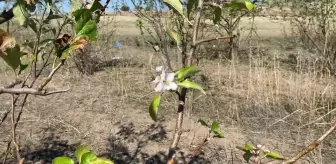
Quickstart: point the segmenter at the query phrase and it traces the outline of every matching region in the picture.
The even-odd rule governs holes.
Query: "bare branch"
[[[39,90],[43,90],[43,89],[52,79],[52,78],[56,72],[60,69],[63,64],[64,66],[64,61],[63,61],[59,64],[58,65],[58,66],[52,70],[48,77],[44,82],[45,83],[43,83],[39,86]]]
[[[235,38],[237,36],[233,35],[235,36],[229,36],[221,37],[206,39],[197,41],[196,44],[196,46],[203,43],[208,42],[210,42],[216,40],[223,40]]]
[[[15,128],[16,130],[15,115],[15,100],[14,96],[16,95],[12,95],[12,108],[11,106],[12,114],[12,120],[11,118],[12,122],[12,141],[15,147],[16,153],[16,157],[19,162],[21,159],[20,150],[19,143],[17,141],[16,136],[16,132]]]
[[[300,152],[291,158],[283,162],[282,164],[292,164],[301,158],[308,153],[312,151],[318,147],[325,139],[325,138],[333,132],[336,128],[336,120],[335,122],[330,129],[323,134],[319,139],[311,143],[305,148]]]
[[[29,94],[34,95],[45,96],[53,94],[66,92],[70,90],[69,89],[65,90],[56,91],[48,92],[47,91],[42,89],[42,90],[34,88],[0,88],[0,94],[6,93],[9,94]]]

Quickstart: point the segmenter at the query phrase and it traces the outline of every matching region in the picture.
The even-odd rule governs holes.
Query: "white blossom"
[[[177,89],[177,85],[174,78],[175,78],[175,74],[173,73],[168,73],[164,70],[163,66],[158,66],[160,67],[156,67],[155,71],[159,73],[161,72],[161,74],[155,78],[156,79],[152,82],[155,84],[155,91],[158,92],[163,92],[169,90],[175,90]]]

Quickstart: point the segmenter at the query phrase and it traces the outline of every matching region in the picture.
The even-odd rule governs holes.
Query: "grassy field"
[[[183,133],[179,146],[183,152],[190,153],[206,135],[208,130],[196,123],[198,117],[209,121],[217,118],[226,134],[224,139],[211,139],[204,148],[204,152],[194,163],[244,163],[241,151],[234,147],[248,143],[263,144],[287,157],[301,149],[328,129],[335,117],[335,79],[334,75],[320,74],[320,69],[310,62],[315,54],[303,48],[291,33],[290,23],[259,17],[254,19],[258,36],[254,36],[252,41],[247,38],[250,19],[245,17],[240,26],[243,27],[240,50],[235,53],[237,57],[233,60],[203,59],[198,64],[206,78],[202,81],[207,95],[194,91],[189,91]],[[154,67],[160,64],[160,55],[144,44],[139,47],[135,44],[140,31],[135,26],[136,17],[128,16],[118,16],[114,18],[104,18],[101,25],[102,36],[87,53],[97,57],[102,61],[109,61],[114,57],[122,57],[121,62],[113,66],[107,67],[90,76],[82,75],[76,69],[71,59],[47,87],[51,89],[62,88],[70,88],[70,92],[44,97],[30,96],[18,129],[22,151],[27,163],[49,163],[55,156],[66,155],[73,156],[73,151],[79,143],[89,144],[98,154],[113,159],[117,164],[130,163],[162,163],[171,141],[174,128],[177,98],[168,94],[163,100],[159,113],[159,122],[154,124],[148,113],[148,106],[154,94],[153,87],[150,83]],[[315,151],[297,163],[333,163],[336,159],[336,139],[334,134]],[[11,124],[9,118],[0,126],[0,154],[5,151],[7,143],[11,135]],[[8,67],[1,63],[0,68],[1,73],[0,86],[4,86],[14,78]],[[10,108],[11,95],[0,95],[0,115]],[[112,47],[117,40],[124,45],[118,49]],[[295,62],[290,56],[296,56]],[[172,57],[177,52],[172,50]],[[21,40],[28,36],[20,36]]]

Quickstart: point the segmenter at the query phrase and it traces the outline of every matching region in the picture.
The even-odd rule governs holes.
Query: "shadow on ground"
[[[98,156],[107,157],[112,160],[117,164],[136,164],[140,163],[147,164],[163,164],[167,163],[167,152],[158,151],[157,153],[150,153],[147,151],[156,152],[156,149],[151,150],[151,143],[162,143],[162,141],[167,140],[167,132],[162,124],[153,124],[142,130],[136,128],[132,122],[127,124],[122,124],[118,125],[119,131],[115,134],[109,137],[105,152],[98,154]],[[38,144],[26,143],[22,148],[21,154],[25,159],[25,164],[51,164],[53,159],[59,156],[67,156],[75,159],[74,153],[79,143],[71,144],[66,140],[61,140],[59,136],[60,133],[55,134],[57,130],[48,129],[48,134],[39,141]],[[201,155],[196,157],[188,163],[193,164],[206,164],[211,162]],[[184,158],[183,152],[179,152],[177,160],[183,160]],[[18,162],[9,159],[6,163],[10,164]],[[94,147],[96,145],[90,145]]]
[[[145,151],[148,150],[148,146],[154,142],[159,143],[163,141],[163,140],[167,140],[167,132],[162,124],[153,124],[143,130],[139,130],[135,129],[133,122],[128,124],[119,126],[119,130],[115,136],[109,137],[108,141],[107,149],[107,153],[103,154],[103,156],[107,156],[111,159],[113,159],[115,163],[120,164],[134,164],[138,163],[149,164],[167,164],[167,152],[159,151],[153,155]],[[202,157],[203,156],[198,156],[188,163],[193,164],[206,164],[211,162]],[[182,157],[184,156],[182,152],[179,152],[177,156],[177,161],[181,161],[186,160]],[[132,149],[131,149],[122,142],[131,144],[129,145],[134,145]]]

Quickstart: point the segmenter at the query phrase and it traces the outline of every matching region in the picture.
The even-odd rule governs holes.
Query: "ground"
[[[206,78],[205,88],[206,96],[194,90],[189,92],[183,127],[184,131],[179,146],[185,154],[192,153],[207,134],[207,129],[198,124],[197,120],[201,118],[207,121],[218,120],[225,133],[225,139],[211,139],[204,148],[204,153],[197,158],[193,163],[244,163],[243,153],[235,147],[248,143],[263,144],[286,157],[289,157],[312,141],[318,138],[329,126],[334,117],[332,110],[335,99],[335,77],[330,75],[319,75],[317,70],[303,67],[304,59],[312,53],[294,44],[285,36],[284,32],[290,33],[289,22],[274,21],[269,18],[259,17],[255,19],[259,40],[250,44],[242,41],[245,46],[239,55],[243,57],[232,61],[202,60],[199,65]],[[135,17],[129,16],[119,16],[114,18],[105,18],[104,22],[116,21],[113,35],[102,35],[90,53],[100,57],[102,61],[108,61],[115,57],[122,57],[121,61],[117,66],[106,67],[90,76],[80,74],[75,68],[71,61],[59,72],[47,88],[51,90],[61,88],[70,88],[70,92],[45,97],[37,96],[30,96],[18,129],[18,133],[23,155],[27,163],[49,163],[55,156],[66,155],[72,156],[77,144],[89,144],[95,152],[102,156],[108,157],[118,164],[129,163],[163,163],[167,151],[172,140],[172,136],[175,126],[177,98],[171,94],[167,94],[162,101],[159,113],[159,122],[152,121],[148,113],[148,106],[154,94],[151,79],[154,67],[160,64],[160,57],[149,48],[144,45],[136,48],[135,39],[139,32],[135,27]],[[334,133],[319,148],[298,163],[331,163],[335,158],[333,148],[336,144]],[[11,136],[9,118],[0,127],[0,154],[6,150],[7,142]],[[0,86],[4,86],[14,79],[8,67],[1,65],[1,73]],[[0,95],[1,104],[0,109],[1,115],[10,108],[11,96],[7,95]],[[290,64],[288,56],[293,54],[297,55],[300,62]],[[112,46],[116,40],[122,42],[123,46],[117,49]],[[241,27],[249,25],[249,19],[245,17]],[[246,33],[243,32],[243,40]]]

